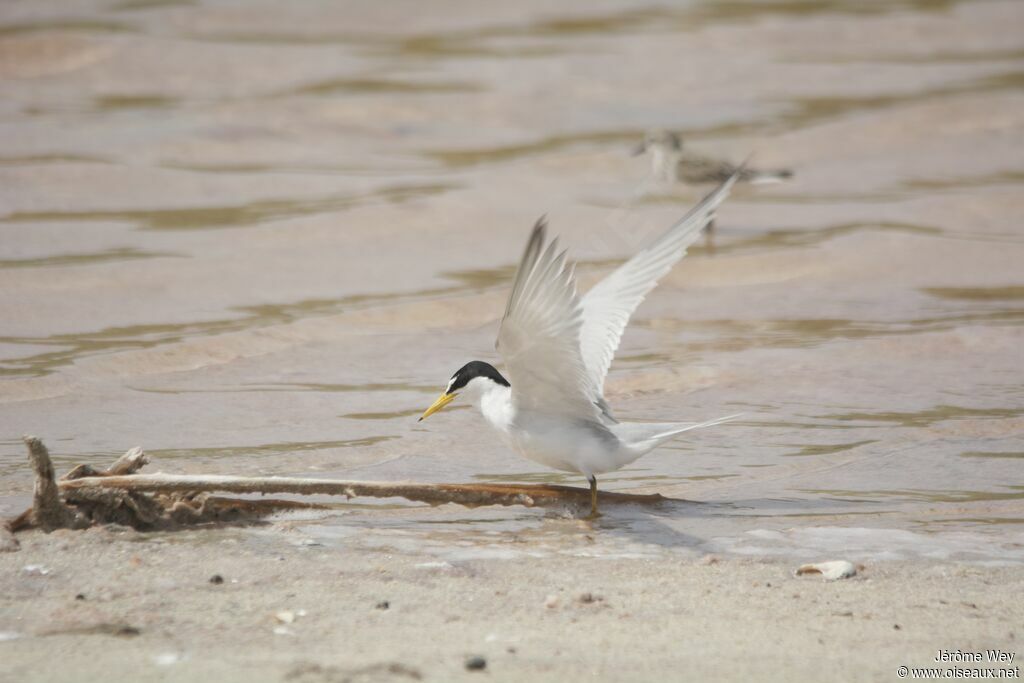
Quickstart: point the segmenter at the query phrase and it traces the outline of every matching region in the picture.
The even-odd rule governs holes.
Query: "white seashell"
[[[166,652],[154,656],[153,659],[154,663],[159,666],[170,666],[176,664],[182,660],[181,656],[175,652]]]
[[[826,580],[830,581],[854,577],[857,573],[857,568],[853,563],[843,560],[837,560],[813,564],[806,564],[801,566],[796,570],[795,574],[799,576],[807,574],[820,574]]]
[[[440,569],[445,570],[454,568],[452,564],[446,561],[435,561],[431,562],[416,563],[415,567],[422,569]]]

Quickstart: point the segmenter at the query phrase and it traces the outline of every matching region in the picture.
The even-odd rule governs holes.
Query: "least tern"
[[[792,177],[792,171],[788,169],[762,170],[738,166],[726,161],[700,156],[683,147],[682,139],[673,132],[662,130],[654,130],[647,133],[642,143],[634,149],[634,156],[647,152],[651,154],[652,170],[655,177],[664,182],[681,182],[690,184],[711,183],[720,183],[738,173],[740,181],[756,184],[779,182]]]
[[[489,363],[477,360],[468,363],[453,374],[441,394],[419,419],[424,419],[446,407],[461,393],[469,397],[512,449],[529,459],[552,468],[583,474],[590,483],[592,517],[598,515],[596,476],[623,467],[685,431],[722,423],[735,415],[699,423],[660,422],[656,423],[621,422],[615,419],[602,393],[605,379],[624,330],[633,312],[657,283],[686,253],[743,172],[739,169],[661,236],[581,296],[577,292],[573,266],[566,261],[566,251],[559,251],[557,239],[546,239],[546,220],[541,218],[533,229],[517,271],[495,344],[511,382]]]

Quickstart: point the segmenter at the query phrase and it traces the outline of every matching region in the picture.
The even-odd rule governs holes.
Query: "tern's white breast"
[[[611,433],[600,424],[554,415],[530,413],[515,415],[509,434],[512,447],[523,456],[538,463],[560,470],[580,473],[589,476],[617,469],[624,464],[621,458],[625,455],[623,444]]]
[[[599,424],[562,415],[538,412],[516,411],[510,388],[490,383],[480,388],[476,401],[485,419],[502,437],[508,446],[527,459],[558,470],[581,473],[587,476],[615,470],[639,456],[627,447],[611,432]]]

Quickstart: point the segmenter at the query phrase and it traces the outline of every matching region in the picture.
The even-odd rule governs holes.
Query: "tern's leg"
[[[588,479],[590,484],[591,500],[591,512],[589,516],[590,519],[594,519],[601,516],[598,510],[597,481],[596,476],[592,475]]]

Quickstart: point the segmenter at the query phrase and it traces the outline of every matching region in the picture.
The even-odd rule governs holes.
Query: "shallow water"
[[[1024,562],[1024,270],[1024,120],[1022,6],[1015,2],[689,2],[671,9],[615,2],[479,6],[474,3],[342,7],[332,3],[98,2],[6,4],[0,9],[0,320],[0,514],[18,512],[30,489],[20,434],[42,435],[62,469],[83,461],[101,465],[137,443],[166,471],[334,476],[367,479],[581,483],[579,477],[545,470],[504,450],[470,410],[457,404],[423,424],[414,421],[453,370],[472,357],[494,361],[493,336],[523,238],[542,212],[577,257],[586,287],[678,217],[703,189],[658,186],[629,150],[649,127],[671,127],[705,153],[796,169],[790,184],[737,189],[721,213],[713,242],[697,247],[640,309],[607,383],[610,403],[622,419],[702,419],[743,411],[741,420],[682,439],[601,480],[604,488],[664,495],[677,500],[653,508],[614,506],[592,528],[570,518],[571,511],[439,508],[362,500],[322,519],[288,521],[323,543],[425,548],[446,560],[550,554],[645,557],[678,552],[866,558],[950,558],[981,562]]]

